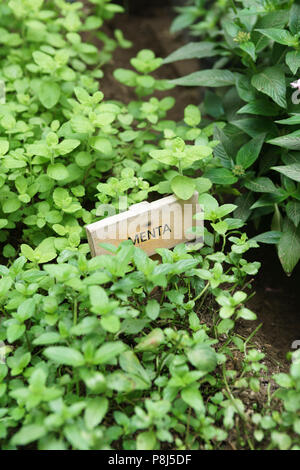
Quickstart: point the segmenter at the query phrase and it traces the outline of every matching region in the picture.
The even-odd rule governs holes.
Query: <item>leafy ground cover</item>
[[[300,354],[294,353],[290,371],[270,378],[264,354],[252,344],[255,328],[247,338],[238,333],[237,324],[256,320],[256,315],[244,304],[253,295],[251,280],[259,270],[260,262],[246,260],[248,251],[257,247],[260,238],[249,238],[244,231],[244,220],[232,215],[238,206],[224,202],[210,169],[215,165],[214,149],[221,144],[214,136],[214,123],[206,123],[195,103],[185,107],[178,121],[168,119],[168,111],[173,108],[172,83],[158,76],[163,60],[149,50],[141,50],[126,68],[116,68],[114,78],[135,91],[137,97],[128,104],[115,100],[106,100],[101,90],[102,66],[110,60],[115,46],[127,48],[131,45],[117,29],[113,40],[100,29],[121,7],[108,1],[96,0],[83,8],[81,3],[12,0],[0,2],[1,79],[6,91],[6,97],[0,108],[1,190],[1,239],[2,257],[0,287],[1,314],[0,335],[4,360],[0,365],[0,437],[2,449],[223,449],[299,449],[300,422],[299,418]],[[106,245],[115,254],[90,258],[83,225],[97,220],[97,208],[102,203],[117,205],[119,195],[126,193],[130,204],[174,192],[185,200],[196,189],[205,208],[205,246],[189,248],[182,244],[172,250],[159,249],[161,263],[147,257],[143,251],[126,241],[117,249]],[[159,91],[169,91],[170,95],[158,98]],[[94,41],[102,41],[102,49],[94,47]]]

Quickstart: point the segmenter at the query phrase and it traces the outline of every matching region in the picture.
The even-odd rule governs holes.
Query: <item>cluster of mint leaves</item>
[[[271,401],[263,409],[255,400],[250,411],[240,398],[241,389],[258,396],[267,373],[263,354],[251,345],[251,337],[243,338],[235,332],[239,320],[255,320],[256,315],[244,305],[251,293],[249,278],[258,272],[259,262],[248,262],[244,254],[258,246],[256,239],[249,240],[241,231],[243,220],[231,217],[237,205],[224,203],[213,191],[212,179],[203,176],[213,163],[213,150],[219,143],[213,139],[214,125],[201,121],[201,114],[195,104],[185,108],[181,123],[167,119],[167,113],[174,103],[173,97],[157,98],[152,92],[170,89],[173,85],[150,75],[163,63],[151,51],[143,50],[130,63],[135,70],[116,69],[115,78],[136,90],[137,100],[126,105],[117,101],[106,101],[101,90],[102,66],[109,60],[116,45],[128,48],[129,44],[118,29],[110,39],[98,28],[123,8],[106,0],[94,0],[83,9],[81,2],[12,0],[0,3],[0,80],[5,86],[5,101],[0,107],[1,252],[0,281],[0,440],[2,449],[179,449],[206,449],[223,448],[230,437],[238,448],[298,448],[299,357],[295,356],[291,371],[275,378],[280,386],[277,398],[285,409],[282,413],[272,410]],[[116,248],[105,245],[113,254],[90,259],[84,225],[97,220],[98,206],[109,203],[117,208],[119,195],[127,195],[128,205],[148,199],[150,191],[156,197],[173,192],[183,199],[188,199],[196,189],[199,193],[199,201],[205,208],[205,247],[180,244],[172,251],[160,248],[161,264],[151,259],[128,241]],[[233,368],[231,358],[238,353],[242,362],[241,367]],[[93,37],[103,41],[100,50],[93,45]],[[89,34],[90,43],[83,41],[81,32]]]
[[[266,219],[272,232],[278,232],[270,235],[269,242],[277,245],[278,255],[284,270],[290,275],[300,258],[300,194],[299,190],[300,174],[299,104],[295,95],[297,83],[300,60],[299,26],[300,8],[298,2],[288,0],[248,1],[223,0],[210,2],[206,0],[192,0],[185,6],[179,8],[178,15],[171,28],[175,32],[189,26],[192,41],[166,58],[165,63],[192,58],[200,58],[202,65],[201,70],[173,81],[177,85],[206,87],[202,113],[211,121],[218,120],[213,137],[221,143],[214,149],[214,166],[207,170],[207,175],[221,191],[235,185],[238,192],[236,203],[238,207],[236,215],[245,221],[251,220],[264,227]]]

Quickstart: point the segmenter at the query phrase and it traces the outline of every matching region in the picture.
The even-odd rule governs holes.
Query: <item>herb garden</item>
[[[275,321],[276,279],[283,279],[287,298],[299,284],[300,233],[300,3],[292,0],[187,0],[169,2],[92,0],[79,2],[60,0],[0,0],[0,370],[0,449],[5,450],[175,450],[300,450],[300,327],[298,310],[289,326],[288,301],[280,303],[281,334],[290,326],[295,344],[282,345],[277,356],[272,349],[272,326]],[[138,203],[153,202],[170,195],[187,202],[195,193],[204,212],[194,215],[194,220],[204,218],[204,244],[179,243],[171,249],[160,246],[152,258],[134,240],[101,244],[107,253],[92,257],[85,227],[105,218],[99,211],[104,204],[120,211],[119,198],[126,196],[123,211]],[[254,302],[261,285],[264,299],[271,291],[269,326],[264,329],[264,303]],[[150,32],[154,21],[160,22],[155,35]],[[137,240],[146,241],[140,231]],[[264,267],[269,262],[269,278]]]

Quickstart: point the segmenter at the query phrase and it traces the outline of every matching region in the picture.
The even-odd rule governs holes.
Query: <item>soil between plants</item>
[[[270,374],[288,370],[289,362],[286,357],[287,353],[292,350],[293,341],[300,340],[300,316],[298,294],[300,294],[300,265],[295,269],[292,277],[287,277],[282,269],[274,246],[264,245],[257,250],[253,250],[251,256],[255,260],[259,260],[262,264],[260,271],[253,281],[253,286],[256,293],[248,303],[248,307],[257,313],[257,322],[250,322],[240,321],[237,333],[244,337],[248,337],[257,326],[262,325],[250,342],[266,354],[266,363]],[[139,50],[146,48],[152,49],[156,55],[164,58],[172,52],[186,43],[186,38],[181,34],[171,34],[170,30],[173,14],[172,6],[152,7],[145,10],[139,9],[138,14],[127,14],[117,15],[106,27],[108,33],[112,34],[113,30],[118,28],[122,30],[126,39],[130,40],[133,44],[130,49],[117,48],[112,61],[104,67],[104,78],[100,80],[100,87],[107,99],[116,99],[126,103],[136,99],[133,89],[124,86],[114,79],[113,72],[116,68],[131,68],[130,59],[136,55]],[[177,87],[165,92],[156,92],[155,96],[159,98],[166,96],[173,96],[177,102],[174,107],[169,113],[169,119],[182,120],[184,107],[190,104],[199,104],[203,95],[199,88],[187,87]],[[172,64],[168,64],[160,68],[156,76],[160,78],[173,79],[199,70],[201,63],[197,60],[188,60]]]

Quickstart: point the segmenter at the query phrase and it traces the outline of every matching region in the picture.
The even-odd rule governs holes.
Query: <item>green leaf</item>
[[[253,241],[269,244],[278,244],[282,235],[283,234],[279,231],[269,231],[258,235],[250,239]]]
[[[248,41],[247,42],[239,44],[240,49],[241,49],[247,53],[252,59],[255,63],[257,57],[256,56],[256,50],[254,42]]]
[[[45,263],[50,261],[56,257],[57,255],[56,250],[54,246],[54,240],[53,236],[48,238],[44,239],[38,246],[35,250],[35,256],[37,259],[39,263]]]
[[[185,176],[178,175],[173,178],[171,182],[171,188],[172,190],[179,199],[186,200],[190,199],[193,195],[196,187],[196,182],[192,179]]]
[[[286,273],[290,275],[300,259],[300,226],[296,227],[288,218],[285,218],[283,224],[283,232],[282,236],[278,245],[278,255],[283,268]]]
[[[300,163],[292,163],[294,164],[278,166],[272,167],[270,168],[281,173],[282,174],[295,181],[300,182]]]
[[[91,430],[100,424],[106,414],[108,410],[109,403],[107,398],[103,397],[94,398],[89,400],[84,414],[84,418],[87,428]]]
[[[217,364],[217,356],[215,351],[210,346],[206,345],[199,344],[190,349],[187,353],[187,356],[192,365],[202,372],[207,373],[212,372],[216,368]]]
[[[0,222],[0,229],[4,228],[8,223],[8,220],[6,219],[2,219],[1,217]]]
[[[176,157],[174,156],[172,151],[170,150],[154,150],[150,151],[150,156],[156,160],[164,164],[171,165],[176,165],[178,161]]]
[[[208,194],[203,194],[199,196],[199,201],[198,199],[199,204],[204,206],[204,211],[210,211],[208,212],[214,211],[218,209],[218,202],[212,195]]]
[[[33,344],[36,345],[44,345],[53,344],[57,343],[61,341],[61,337],[59,333],[55,332],[47,332],[42,334],[33,340]]]
[[[75,139],[66,139],[64,140],[56,146],[56,150],[59,155],[65,155],[71,152],[80,145],[80,141]]]
[[[201,120],[201,114],[198,107],[194,105],[189,105],[185,108],[184,113],[184,121],[188,126],[195,127],[199,125]]]
[[[2,204],[2,209],[4,213],[10,213],[15,212],[21,207],[21,203],[17,196],[13,195],[7,199],[6,198]]]
[[[213,118],[218,119],[224,114],[224,109],[223,105],[222,98],[215,93],[211,92],[210,90],[206,90],[204,100],[205,109],[206,113],[213,117]]]
[[[52,57],[45,53],[40,51],[36,51],[32,53],[33,57],[33,58],[37,65],[38,65],[47,73],[51,73],[51,72],[55,66],[55,63]]]
[[[275,122],[280,124],[291,125],[296,125],[300,124],[300,114],[293,114],[288,118],[276,121]]]
[[[259,91],[269,96],[281,107],[285,108],[287,107],[286,96],[286,84],[284,72],[282,70],[278,65],[273,67],[268,67],[262,72],[253,76],[251,82],[252,85]]]
[[[220,87],[234,85],[236,80],[235,74],[228,70],[223,70],[216,69],[212,70],[205,70],[193,73],[184,77],[179,78],[171,81],[174,85],[189,86],[199,86],[216,87]]]
[[[220,142],[214,149],[214,156],[218,158],[220,161],[223,167],[228,168],[226,169],[231,169],[233,163],[232,160],[231,156],[232,150],[232,144],[230,140],[218,126],[215,126],[214,131],[214,140],[218,140]]]
[[[160,305],[157,300],[153,299],[150,299],[147,304],[146,309],[146,315],[152,320],[156,320],[156,319],[159,315],[160,309]]]
[[[80,367],[85,363],[83,355],[76,349],[62,346],[57,346],[55,347],[50,347],[45,349],[44,354],[47,358],[58,364],[71,366],[76,367]]]
[[[193,42],[189,43],[182,47],[178,49],[172,53],[164,59],[164,64],[175,62],[181,60],[191,59],[196,58],[204,58],[215,56],[220,53],[216,50],[215,51],[215,46],[214,42],[208,42],[203,41],[199,42]]]
[[[121,354],[127,349],[127,347],[123,342],[119,341],[114,341],[116,342],[108,342],[101,346],[97,351],[94,357],[94,364],[104,364],[110,362],[112,359]]]
[[[299,131],[295,131],[295,132],[288,134],[287,135],[275,138],[268,141],[266,142],[268,143],[279,146],[280,147],[293,150],[300,150],[300,133]]]
[[[277,116],[279,112],[278,107],[275,103],[271,102],[266,99],[262,98],[251,101],[240,109],[239,108],[238,114],[250,114],[266,116]]]
[[[200,194],[207,192],[212,186],[212,182],[207,178],[200,177],[196,179],[195,178],[196,188],[197,192]]]
[[[288,434],[275,431],[273,431],[271,435],[272,440],[273,444],[275,444],[277,449],[282,450],[287,450],[291,448],[292,442],[291,438]]]
[[[89,119],[84,116],[76,115],[74,116],[73,116],[70,122],[71,124],[72,129],[77,133],[84,134],[90,134],[94,131],[94,127],[89,120]]]
[[[210,179],[213,183],[221,185],[229,185],[233,184],[238,181],[238,178],[232,174],[232,173],[229,169],[225,168],[213,168],[208,170],[207,170],[204,175],[206,178]]]
[[[270,28],[266,29],[258,29],[256,30],[265,36],[274,41],[277,43],[288,46],[295,46],[299,43],[298,42],[297,38],[292,35],[289,31],[283,29],[273,28]]]
[[[30,261],[34,261],[35,259],[35,255],[34,251],[29,245],[25,244],[21,244],[21,251],[22,255]]]
[[[272,137],[272,135],[277,135],[278,131],[273,121],[273,120],[266,119],[263,117],[255,116],[257,117],[249,117],[231,121],[230,123],[240,129],[251,137],[255,137],[264,133],[270,133]]]
[[[300,51],[298,50],[293,50],[295,51],[291,51],[287,52],[286,57],[286,63],[290,69],[293,75],[297,75],[296,74],[300,66]]]
[[[163,331],[159,328],[155,328],[138,343],[135,349],[138,351],[146,351],[157,350],[160,345],[163,344],[165,339]]]
[[[292,34],[296,35],[299,33],[300,27],[300,5],[296,3],[294,3],[290,9],[289,26],[290,30],[292,33]]]
[[[255,321],[257,318],[256,314],[249,309],[244,307],[242,307],[237,313],[237,317],[235,318],[243,318],[244,320]]]
[[[261,177],[248,181],[244,184],[246,188],[254,192],[271,193],[276,192],[277,190],[276,186],[275,186],[270,178],[264,177]]]
[[[120,357],[120,365],[123,370],[128,373],[132,375],[136,376],[140,378],[149,386],[150,382],[147,372],[141,364],[137,357],[133,352],[134,351],[125,351]]]
[[[217,326],[217,330],[219,334],[228,334],[228,332],[235,326],[234,321],[229,318],[221,320],[221,321]]]
[[[69,174],[68,170],[67,169],[64,165],[60,163],[55,163],[57,164],[50,164],[47,169],[47,175],[51,178],[59,181],[68,178]]]
[[[60,88],[57,83],[56,83],[52,81],[46,81],[41,84],[38,95],[40,100],[44,107],[48,109],[52,108],[56,105],[59,100],[60,96]]]
[[[25,325],[21,324],[13,324],[9,326],[7,330],[7,339],[9,343],[13,343],[23,335],[26,329]]]
[[[195,385],[192,385],[182,390],[181,395],[181,397],[185,403],[186,403],[190,406],[197,412],[204,414],[205,412],[205,407],[201,393]]]
[[[119,318],[115,315],[113,314],[109,314],[111,315],[105,315],[102,317],[100,322],[103,329],[111,333],[117,333],[120,329],[120,322]]]
[[[2,156],[6,154],[8,152],[9,148],[9,142],[6,140],[0,140],[0,156]]]
[[[245,169],[249,168],[257,159],[260,153],[262,146],[264,142],[265,134],[260,135],[262,136],[258,136],[251,140],[240,148],[237,155],[236,162],[237,164],[242,166]]]
[[[154,431],[146,431],[141,433],[137,436],[136,445],[137,450],[154,450],[156,445],[156,436]]]
[[[112,153],[112,147],[111,143],[108,139],[100,137],[96,137],[92,139],[91,140],[91,147],[100,152],[104,154],[109,155]]]
[[[291,201],[289,201],[286,207],[287,216],[292,221],[297,228],[300,222],[300,202],[293,200]]]
[[[30,424],[22,427],[12,438],[12,444],[17,446],[19,445],[23,446],[35,441],[39,439],[45,435],[47,431],[46,427],[41,425],[34,424]]]

